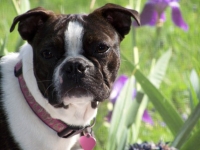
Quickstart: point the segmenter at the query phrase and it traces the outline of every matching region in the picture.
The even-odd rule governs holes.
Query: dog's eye
[[[98,53],[102,53],[106,52],[109,48],[108,46],[102,43],[101,43],[97,46],[96,51]]]
[[[42,52],[42,54],[43,58],[48,59],[52,58],[54,56],[52,52],[50,50],[46,50]]]

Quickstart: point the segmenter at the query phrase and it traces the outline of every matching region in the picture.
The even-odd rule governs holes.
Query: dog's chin
[[[88,90],[84,89],[86,88],[78,87],[74,87],[76,88],[71,88],[70,90],[66,90],[68,91],[64,94],[64,98],[65,96],[68,97],[75,97],[79,98],[84,97],[88,97],[92,96],[92,93]]]
[[[67,91],[68,92],[63,95],[65,96],[62,96],[62,100],[64,107],[66,107],[70,105],[84,105],[92,102],[94,98],[94,97],[91,92],[83,88],[79,87],[75,88],[73,88]]]

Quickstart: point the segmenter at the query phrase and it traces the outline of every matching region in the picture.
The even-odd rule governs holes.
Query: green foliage
[[[181,149],[182,150],[192,150],[195,149],[193,150],[199,149],[200,145],[199,138],[200,140],[200,128],[198,131],[194,133],[192,137],[185,143]]]
[[[137,125],[141,122],[142,115],[146,107],[148,102],[147,97],[143,94],[139,93],[136,99],[132,101],[132,93],[134,88],[134,80],[133,75],[126,83],[126,84],[120,93],[115,106],[111,123],[109,134],[109,141],[107,149],[111,150],[115,150],[116,148],[120,148],[127,144],[127,138],[129,129],[130,131],[130,135],[128,135],[132,138],[128,140],[132,142],[136,142],[138,132],[141,126]],[[175,109],[157,89],[153,85],[153,84],[158,87],[164,77],[170,58],[171,54],[171,49],[165,53],[163,55],[157,62],[151,72],[149,77],[151,81],[144,76],[137,68],[122,55],[122,58],[126,61],[128,68],[131,68],[136,79],[140,84],[145,93],[150,99],[156,109],[160,114],[163,118],[163,119],[167,124],[174,135],[176,135],[180,125],[184,123]]]
[[[183,144],[185,144],[188,139],[192,134],[192,132],[194,128],[194,127],[197,123],[199,121],[200,115],[200,102],[196,107],[194,111],[191,114],[184,124],[179,130],[179,132],[176,137],[173,143],[172,144],[174,147],[181,148]],[[200,143],[195,143],[196,145]]]
[[[109,133],[109,139],[107,140],[111,141],[106,144],[108,144],[107,149],[112,150],[119,149],[119,148],[124,146],[126,143],[128,133],[128,129],[130,126],[129,120],[126,120],[130,117],[126,117],[131,115],[133,119],[134,118],[136,118],[133,116],[136,116],[138,104],[137,106],[137,100],[133,101],[132,98],[132,94],[134,86],[134,80],[133,75],[126,83],[124,87],[120,93],[119,97],[117,98],[117,102],[116,102],[114,111],[112,117]],[[131,113],[130,112],[131,110],[136,111]]]
[[[200,69],[199,61],[200,49],[198,44],[200,40],[200,29],[197,24],[200,24],[200,4],[198,0],[186,1],[188,0],[181,0],[180,5],[183,17],[189,25],[189,30],[185,32],[174,26],[171,20],[170,9],[166,9],[166,21],[159,32],[161,33],[158,37],[156,28],[145,26],[140,28],[132,29],[121,44],[121,50],[122,58],[120,72],[119,74],[127,74],[131,77],[121,92],[114,109],[112,121],[110,126],[105,126],[103,122],[107,112],[106,102],[100,106],[98,113],[97,122],[94,128],[96,134],[97,142],[96,150],[109,149],[123,149],[128,144],[140,141],[150,141],[157,142],[160,140],[170,141],[172,145],[182,150],[197,149],[200,147],[199,143],[200,127],[199,119],[200,113],[200,106],[199,102],[200,98],[200,85],[199,81]],[[36,1],[30,0],[30,5],[28,0],[0,0],[0,15],[1,19],[0,26],[0,56],[12,52],[18,51],[23,42],[18,34],[17,29],[10,35],[9,30],[14,17],[31,8],[41,6],[53,10],[58,13],[86,13],[90,12],[96,8],[101,6],[108,2],[115,3],[124,6],[135,8],[141,12],[146,0],[129,1],[119,0],[114,0],[108,1],[106,0],[96,1],[91,9],[91,1],[76,1],[70,0],[66,1],[60,0],[42,0]],[[141,121],[142,116],[145,109],[149,111],[154,120],[154,125],[149,125]],[[139,91],[136,99],[132,100],[131,94],[133,87]],[[139,55],[135,57],[133,49],[137,45]],[[184,123],[182,119],[182,114],[189,116]],[[133,62],[137,61],[132,58],[140,59],[136,67]],[[154,60],[158,59],[157,63],[154,66]],[[171,47],[172,51],[165,51]],[[164,127],[159,123],[164,122]],[[193,70],[189,77],[190,70]],[[136,78],[137,84],[134,83]],[[150,70],[150,75],[148,75]]]
[[[191,81],[192,87],[195,89],[191,89],[194,96],[193,96],[191,101],[194,102],[195,100],[197,106],[196,107],[192,112],[190,116],[186,121],[184,124],[178,113],[170,103],[168,103],[168,100],[164,98],[160,92],[151,84],[139,70],[135,69],[134,67],[123,55],[122,59],[126,60],[127,65],[131,68],[134,68],[134,73],[135,77],[142,87],[145,93],[147,94],[154,106],[158,111],[161,116],[168,126],[175,137],[174,141],[172,145],[177,148],[182,148],[186,149],[190,147],[189,146],[198,148],[197,147],[199,146],[199,142],[196,138],[199,131],[198,131],[192,135],[192,131],[194,130],[194,127],[198,122],[200,118],[200,103],[198,97],[200,91],[199,90],[199,79],[196,72],[193,70],[191,74]],[[158,79],[160,78],[155,76],[154,74],[154,78]],[[160,80],[156,80],[158,81],[154,83],[160,83]],[[163,61],[159,61],[161,65]],[[188,137],[190,139],[187,144]],[[159,76],[159,71],[157,73]],[[155,79],[151,81],[156,81]],[[182,126],[181,128],[179,127]]]

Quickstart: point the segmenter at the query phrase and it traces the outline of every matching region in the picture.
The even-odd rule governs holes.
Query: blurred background
[[[159,88],[159,92],[164,96],[178,113],[184,122],[185,122],[198,104],[200,88],[199,87],[200,63],[200,46],[198,45],[200,42],[200,4],[199,0],[183,0],[177,1],[169,0],[165,0],[166,8],[162,11],[166,13],[164,18],[156,18],[158,19],[155,24],[149,25],[147,20],[145,25],[145,17],[143,20],[144,26],[136,27],[133,22],[131,31],[121,43],[121,53],[124,56],[121,61],[121,67],[119,72],[119,76],[124,75],[128,78],[135,74],[133,72],[134,68],[130,68],[126,61],[129,61],[141,71],[143,75],[147,77],[151,71],[152,67],[160,57],[170,49],[172,53],[165,74],[162,79],[162,82]],[[142,13],[147,2],[155,5],[163,0],[148,1],[144,0],[81,0],[77,1],[73,0],[8,0],[0,0],[0,55],[4,55],[10,52],[16,52],[23,43],[16,29],[11,34],[9,31],[11,25],[14,17],[32,8],[40,6],[52,10],[57,13],[63,13],[67,14],[74,13],[90,13],[95,9],[104,5],[107,3],[114,3],[131,9],[135,9],[141,13]],[[139,143],[145,141],[158,143],[160,141],[169,142],[173,142],[176,137],[171,131],[160,113],[153,104],[149,99],[147,106],[145,108],[151,121],[141,121],[138,131],[139,132],[135,140],[126,140],[124,148],[136,142]],[[105,102],[100,104],[96,124],[94,128],[95,135],[97,139],[97,143],[96,150],[101,150],[108,149],[110,125],[108,113],[112,111],[114,107],[114,104],[110,99]],[[172,8],[178,4],[185,27],[176,24],[173,20]],[[197,120],[197,127],[195,124],[190,131],[194,128],[195,131],[199,131],[199,125]],[[159,6],[154,6],[157,11]],[[143,16],[149,14],[144,12]],[[174,15],[180,14],[177,11]],[[168,6],[167,2],[172,2]],[[181,22],[180,17],[177,21]],[[122,130],[120,126],[118,130]],[[182,125],[180,124],[180,129]]]

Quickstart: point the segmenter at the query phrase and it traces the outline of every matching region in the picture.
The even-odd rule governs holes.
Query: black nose
[[[64,69],[65,67],[65,75],[66,73],[67,77],[74,78],[79,77],[83,77],[85,75],[85,71],[86,71],[88,67],[86,63],[84,61],[80,60],[70,60],[65,64]]]

